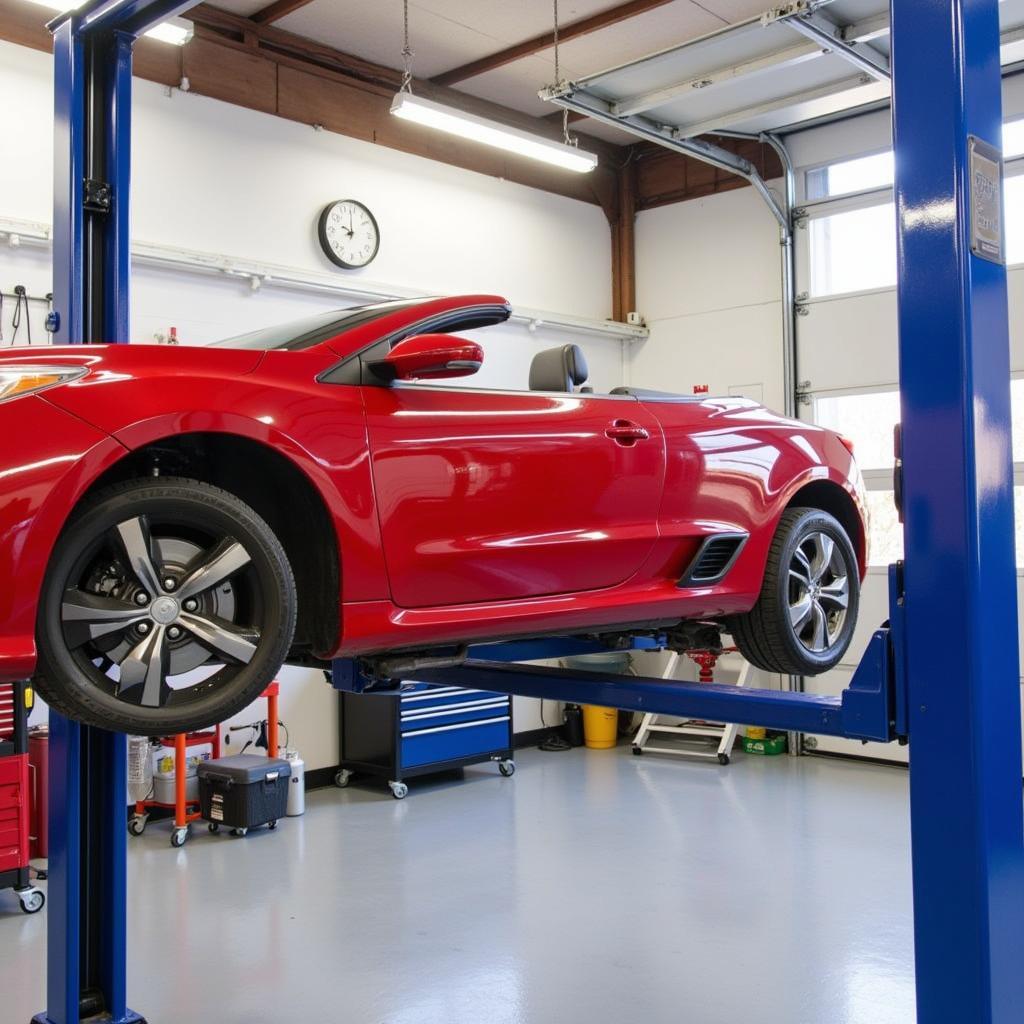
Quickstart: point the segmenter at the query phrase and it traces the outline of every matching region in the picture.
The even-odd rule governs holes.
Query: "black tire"
[[[784,511],[769,550],[763,584],[758,602],[750,612],[733,617],[725,623],[743,657],[757,668],[774,673],[813,676],[833,668],[847,650],[855,628],[859,604],[860,577],[854,547],[842,526],[834,517],[818,509],[794,508]],[[818,567],[807,570],[807,588],[798,572],[807,557],[807,550],[819,546],[818,536],[833,540],[832,556],[815,581],[811,579]],[[790,612],[803,603],[804,596],[811,602],[810,621],[805,620],[795,629]],[[824,640],[815,632],[824,615]],[[842,609],[839,602],[845,596],[846,604]],[[845,594],[839,581],[845,578]]]
[[[56,544],[44,583],[37,620],[38,664],[34,686],[57,712],[96,727],[138,735],[168,735],[205,729],[246,708],[273,679],[286,657],[294,634],[297,603],[293,576],[283,548],[266,523],[247,505],[228,492],[203,482],[176,477],[125,482],[98,493],[73,514]],[[90,617],[97,601],[124,617],[133,603],[145,611],[97,638]],[[192,579],[198,567],[212,568],[219,551],[241,564],[227,571],[221,563],[200,585]],[[132,674],[145,676],[123,688],[109,666],[131,661]],[[134,550],[149,554],[133,571],[126,530],[133,530]],[[202,680],[189,684],[192,662],[198,668],[222,665]],[[194,597],[167,605],[174,585]],[[180,674],[187,684],[174,689],[168,682]]]

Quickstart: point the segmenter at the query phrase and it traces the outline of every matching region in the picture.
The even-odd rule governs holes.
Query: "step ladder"
[[[632,753],[637,756],[647,753],[653,753],[718,760],[720,764],[727,765],[740,727],[734,723],[714,723],[696,720],[684,720],[672,725],[659,724],[659,714],[646,713],[632,742]],[[713,682],[713,670],[720,654],[710,651],[693,651],[686,654],[700,667],[699,682],[721,686]],[[705,748],[684,745],[658,746],[650,742],[652,735],[672,736],[687,743],[703,744]],[[662,678],[673,678],[679,661],[679,654],[673,650],[662,673]],[[752,666],[748,661],[744,663],[735,686],[746,686]],[[737,648],[727,648],[720,653],[733,653]],[[716,737],[719,741],[716,748],[711,745]]]

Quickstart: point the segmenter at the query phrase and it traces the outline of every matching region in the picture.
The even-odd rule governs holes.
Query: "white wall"
[[[610,239],[600,208],[207,99],[136,81],[134,102],[132,215],[134,240],[287,265],[313,274],[335,273],[347,280],[436,293],[498,292],[517,305],[601,320],[610,314]],[[133,292],[133,340],[148,341],[174,324],[184,342],[199,343],[344,303],[330,297],[270,287],[253,294],[247,282],[137,266]],[[49,223],[52,218],[52,64],[45,54],[0,42],[0,110],[4,110],[4,139],[0,170],[0,217]],[[614,339],[508,325],[479,335],[486,344],[485,368],[473,382],[489,386],[525,387],[529,357],[538,349],[571,340],[584,346],[596,388],[608,388],[623,381],[623,346]],[[285,669],[282,714],[310,769],[337,763],[335,697],[318,674]],[[316,217],[327,201],[351,197],[365,202],[377,216],[382,238],[378,259],[363,272],[338,272],[319,252],[315,234]],[[51,289],[48,251],[0,247],[0,291],[19,283],[40,296]],[[539,702],[516,698],[517,730],[540,727]],[[43,340],[44,304],[33,304],[33,341]],[[9,343],[12,302],[4,301],[2,345]],[[242,723],[263,715],[262,705],[237,717]]]
[[[748,188],[640,212],[636,225],[637,303],[650,328],[650,338],[633,344],[628,369],[631,384],[690,394],[694,386],[707,384],[712,394],[749,393],[778,409],[783,403],[781,360],[782,356],[781,268],[778,224],[760,197]],[[762,385],[761,395],[750,385]]]

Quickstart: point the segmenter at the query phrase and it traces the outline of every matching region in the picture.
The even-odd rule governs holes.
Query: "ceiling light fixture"
[[[395,97],[390,110],[393,115],[445,132],[581,173],[594,170],[598,162],[597,156],[574,146],[550,140],[413,95],[407,92],[400,92]]]
[[[145,37],[150,38],[173,45],[182,46],[189,42],[194,36],[194,27],[192,22],[183,18],[173,17],[161,23],[144,33]],[[61,0],[28,0],[35,4],[61,14],[74,10],[81,6],[84,0],[73,3],[61,2]]]
[[[592,172],[599,163],[596,154],[581,150],[567,138],[566,142],[558,142],[412,94],[412,59],[414,55],[409,42],[408,13],[408,0],[404,1],[404,43],[402,51],[403,73],[400,89],[395,96],[390,109],[394,116],[473,141],[580,173]]]

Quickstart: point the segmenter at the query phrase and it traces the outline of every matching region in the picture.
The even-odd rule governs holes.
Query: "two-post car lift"
[[[462,667],[416,671],[418,679],[538,696],[882,741],[909,738],[918,1014],[919,1024],[1011,1024],[1024,1016],[1024,986],[1016,938],[1024,906],[1024,853],[1010,430],[1007,298],[998,220],[998,160],[1001,119],[998,0],[893,0],[891,35],[899,247],[899,303],[905,563],[890,570],[891,621],[876,632],[849,689],[839,697],[599,675],[523,665],[523,660],[584,649],[578,641],[479,648]],[[141,32],[192,5],[182,0],[91,0],[53,23],[56,90],[54,289],[58,342],[129,340],[129,197],[132,47]],[[73,1024],[95,1015],[116,1024],[142,1020],[126,1003],[126,763],[124,738],[51,715],[50,881],[47,1008],[36,1024]],[[358,690],[365,682],[352,664],[337,664],[334,684]]]

